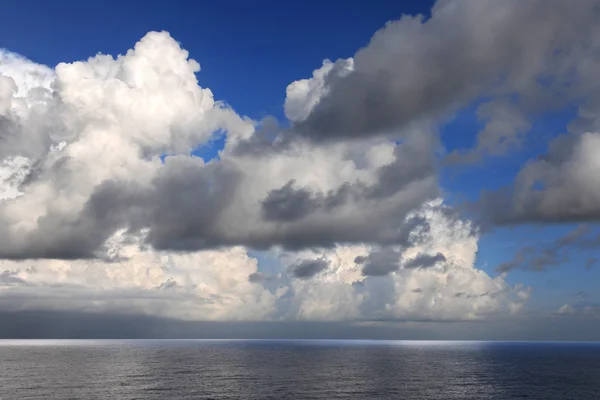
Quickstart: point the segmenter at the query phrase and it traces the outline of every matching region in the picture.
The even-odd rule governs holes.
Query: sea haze
[[[600,397],[600,343],[548,342],[448,342],[400,341],[276,340],[0,340],[0,383],[2,399],[336,399],[507,399],[520,398],[549,400],[556,399],[592,399]]]

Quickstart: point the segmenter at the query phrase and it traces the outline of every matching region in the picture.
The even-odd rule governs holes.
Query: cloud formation
[[[291,248],[365,242],[394,243],[403,240],[410,228],[403,226],[404,217],[424,202],[437,196],[436,168],[431,147],[435,140],[427,128],[415,128],[401,144],[379,140],[367,142],[342,142],[319,146],[301,140],[292,142],[280,151],[267,154],[239,153],[236,149],[255,132],[255,124],[214,99],[211,90],[198,87],[195,76],[200,67],[166,32],[148,33],[128,54],[115,58],[101,54],[84,62],[58,65],[50,88],[44,88],[45,80],[34,89],[46,90],[48,98],[41,104],[46,119],[60,128],[61,136],[46,138],[45,150],[34,154],[23,152],[17,146],[4,158],[2,170],[4,201],[0,216],[2,222],[0,256],[13,259],[42,258],[72,259],[101,257],[102,247],[108,238],[122,228],[134,235],[145,229],[145,243],[162,250],[189,251],[239,245],[262,249],[280,245]],[[216,132],[226,132],[227,143],[219,159],[208,162],[189,155],[192,150],[213,138]],[[15,110],[8,112],[6,134],[13,141],[24,139],[14,128],[46,132],[17,115]],[[12,102],[13,84],[5,95]],[[313,176],[315,168],[322,172]]]
[[[214,101],[211,90],[198,87],[195,75],[200,66],[165,32],[150,32],[126,54],[116,57],[101,54],[81,62],[58,65],[54,71],[8,52],[3,55],[11,64],[3,64],[2,98],[3,138],[12,145],[3,147],[0,221],[1,286],[4,310],[38,310],[124,312],[203,320],[343,319],[372,318],[365,307],[385,317],[387,305],[369,299],[368,279],[355,269],[354,258],[372,246],[402,246],[406,250],[427,240],[424,235],[432,229],[426,216],[414,212],[439,195],[433,151],[438,140],[429,126],[413,126],[402,143],[379,139],[318,144],[299,139],[265,153],[239,152],[239,144],[252,139],[258,124],[233,112],[227,105]],[[206,160],[191,155],[190,151],[220,134],[226,136],[226,144],[218,159]],[[258,260],[248,255],[249,248],[267,249],[280,255],[274,272],[259,271]],[[509,307],[513,289],[500,282],[502,295],[496,307]],[[418,312],[401,312],[387,318],[421,318]],[[388,283],[390,300],[403,291]],[[475,318],[456,309],[452,319]],[[289,264],[291,276],[282,273]]]
[[[550,143],[548,153],[539,159],[531,161],[519,172],[512,187],[496,192],[485,194],[482,198],[481,204],[482,210],[489,223],[496,225],[505,225],[531,222],[540,223],[598,222],[600,218],[600,209],[598,201],[600,197],[600,184],[597,172],[599,168],[597,155],[600,150],[600,133],[588,132],[581,134],[563,135]]]
[[[287,114],[296,117],[296,130],[316,140],[346,137],[361,137],[382,134],[402,136],[398,128],[421,118],[439,117],[480,97],[519,94],[527,108],[549,92],[560,92],[560,86],[574,54],[578,56],[598,20],[596,0],[584,0],[574,7],[564,0],[503,1],[485,0],[443,0],[436,3],[428,20],[421,16],[404,16],[399,20],[390,22],[373,36],[369,44],[357,52],[352,59],[325,64],[326,71],[315,72],[313,86],[304,82],[287,89],[293,93],[303,90],[309,100],[301,104],[297,101],[288,103]],[[514,136],[525,124],[501,128],[494,124],[480,134],[480,146],[489,147],[490,143]],[[493,118],[499,113],[482,112]],[[546,85],[540,82],[542,78],[553,83]]]
[[[43,309],[137,313],[199,320],[478,320],[520,313],[529,297],[530,288],[505,282],[506,273],[516,268],[542,270],[564,261],[564,249],[592,241],[587,231],[574,231],[538,254],[526,247],[492,277],[475,265],[480,230],[445,203],[439,181],[444,164],[479,162],[519,147],[536,114],[579,100],[580,109],[567,134],[551,143],[546,156],[527,163],[511,186],[483,197],[476,207],[487,228],[507,224],[599,221],[600,192],[596,111],[597,38],[598,5],[596,0],[581,0],[576,7],[564,0],[439,0],[429,18],[405,16],[376,32],[368,45],[349,58],[325,62],[308,77],[287,86],[284,111],[292,126],[286,130],[270,117],[258,122],[238,114],[196,81],[201,66],[166,32],[150,32],[122,56],[102,55],[50,69],[7,51],[0,51],[0,291],[7,311]],[[473,147],[445,153],[439,127],[458,110],[475,103],[483,126]],[[196,157],[192,152],[218,137],[226,143],[213,160]],[[273,265],[262,265],[271,256]]]
[[[311,278],[321,272],[325,270],[329,265],[328,261],[321,259],[314,260],[303,260],[296,264],[291,266],[288,268],[291,273],[295,278],[306,279]]]
[[[565,250],[570,248],[579,249],[593,247],[600,243],[596,238],[588,237],[591,232],[589,227],[585,225],[580,225],[563,236],[559,238],[549,245],[538,249],[532,246],[526,246],[518,250],[515,254],[512,260],[500,264],[496,269],[499,272],[508,272],[514,269],[520,269],[532,271],[544,271],[550,268],[558,266],[568,261],[569,257]]]

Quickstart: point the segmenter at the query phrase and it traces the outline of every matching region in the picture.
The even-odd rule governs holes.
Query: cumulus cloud
[[[520,269],[540,272],[563,264],[569,260],[569,256],[567,250],[570,248],[586,248],[593,247],[598,244],[598,239],[589,237],[591,231],[589,227],[585,225],[580,225],[563,236],[559,238],[549,245],[539,248],[531,246],[526,246],[518,250],[515,254],[512,260],[500,264],[496,269],[499,272],[508,272],[514,269]]]
[[[414,258],[410,260],[405,263],[404,268],[426,268],[431,267],[440,262],[445,262],[446,258],[443,254],[439,252],[433,255],[425,254],[419,254]]]
[[[593,132],[581,134],[564,135],[554,140],[550,145],[547,154],[539,159],[529,162],[517,175],[514,185],[497,193],[493,192],[483,195],[480,206],[488,223],[495,224],[515,224],[529,222],[541,223],[596,222],[600,219],[600,185],[599,176],[600,166],[597,155],[600,150],[600,134]]]
[[[367,256],[357,256],[354,261],[358,264],[362,265],[362,273],[367,276],[384,276],[399,269],[400,267],[400,261],[401,255],[397,249],[389,248],[388,249],[376,250],[372,252]]]
[[[419,238],[400,249],[387,248],[383,249],[364,245],[339,245],[332,249],[308,250],[292,253],[284,253],[283,260],[293,265],[306,260],[315,260],[317,256],[329,263],[329,267],[319,273],[318,279],[309,280],[295,279],[289,282],[290,292],[288,314],[302,320],[340,320],[349,319],[372,320],[483,320],[499,315],[510,315],[520,312],[530,295],[530,289],[521,285],[512,286],[505,282],[503,275],[493,278],[475,267],[478,236],[469,222],[463,221],[447,211],[439,200],[424,206],[411,217],[418,217],[427,222],[428,229],[424,232],[416,228],[411,234]],[[417,259],[425,259],[424,253],[431,263],[423,263],[421,267],[405,268],[404,263]]]
[[[257,273],[257,260],[248,256],[245,249],[237,247],[227,249],[184,254],[158,252],[140,249],[140,242],[133,241],[121,231],[111,238],[107,246],[115,261],[97,260],[52,260],[0,261],[0,287],[4,311],[27,310],[44,310],[93,312],[98,311],[106,312],[146,314],[185,319],[230,320],[267,319],[274,311],[277,294],[267,291],[261,286],[248,282],[248,276]]]
[[[570,316],[576,316],[580,318],[597,319],[600,315],[600,307],[596,306],[575,306],[568,304],[564,304],[552,313],[553,314],[564,318]]]
[[[0,257],[15,259],[40,258],[76,259],[102,257],[103,243],[121,228],[134,235],[144,229],[145,243],[161,250],[191,251],[239,245],[262,249],[280,245],[289,248],[368,242],[390,244],[403,241],[410,227],[404,225],[405,215],[438,195],[434,149],[438,142],[430,126],[413,126],[402,143],[380,140],[332,143],[321,146],[302,140],[294,140],[278,151],[239,153],[240,143],[250,139],[258,124],[238,115],[222,103],[215,101],[211,90],[199,87],[195,75],[201,67],[165,32],[150,32],[128,52],[115,58],[101,54],[84,61],[56,66],[49,96],[32,122],[17,115],[13,107],[6,118],[9,123],[3,133],[20,146],[30,141],[20,131],[47,132],[35,123],[42,120],[58,128],[60,135],[43,136],[43,151],[33,153],[15,145],[4,158],[1,170],[3,201],[0,211]],[[208,162],[190,155],[190,151],[218,134],[226,134],[226,144],[219,159]],[[4,95],[12,102],[16,97],[13,83]],[[46,88],[45,75],[36,88]],[[301,92],[291,95],[300,102]]]
[[[335,247],[290,252],[282,249],[275,252],[279,271],[288,264],[290,274],[274,274],[260,269],[259,261],[249,255],[246,249],[239,247],[181,253],[158,251],[143,244],[143,234],[135,238],[122,229],[106,241],[104,259],[78,260],[0,260],[0,288],[4,311],[42,310],[142,314],[193,320],[307,320],[330,321],[355,320],[413,320],[450,321],[487,319],[496,314],[510,315],[521,310],[529,295],[529,290],[520,285],[510,286],[501,276],[493,278],[474,266],[478,240],[470,224],[445,211],[438,200],[429,204],[408,218],[419,217],[429,227],[424,233],[419,225],[410,233],[419,238],[403,249],[407,262],[429,259],[429,266],[418,268],[399,268],[385,275],[366,276],[355,260],[373,253],[373,247],[362,245],[339,245]]]
[[[291,266],[288,268],[292,275],[297,278],[304,279],[312,278],[314,276],[325,270],[329,265],[328,261],[321,259],[314,260],[303,260],[296,264]]]
[[[436,3],[428,20],[421,16],[404,16],[399,20],[390,22],[373,36],[368,46],[358,51],[352,59],[351,68],[335,68],[335,64],[326,64],[325,71],[316,72],[313,86],[303,81],[290,88],[291,93],[303,92],[307,100],[299,106],[297,101],[287,107],[294,117],[301,116],[295,127],[298,132],[317,140],[383,134],[402,135],[394,129],[421,118],[439,117],[484,95],[495,96],[519,94],[525,106],[534,108],[551,99],[561,98],[564,79],[573,79],[571,68],[578,68],[577,61],[585,49],[598,20],[595,0],[581,1],[576,8],[564,0],[505,1],[483,0],[443,0]],[[497,122],[491,124],[480,136],[481,145],[509,138],[526,126],[522,123],[513,127],[501,126]],[[340,67],[348,65],[348,60],[339,60]],[[491,119],[497,119],[497,113],[490,113]]]
[[[478,320],[520,312],[529,297],[529,288],[505,282],[504,275],[492,277],[475,266],[479,231],[443,202],[438,185],[440,142],[436,120],[441,114],[492,90],[505,93],[545,72],[549,54],[579,38],[588,26],[587,0],[579,7],[565,7],[559,2],[508,2],[440,1],[429,20],[407,17],[389,24],[352,58],[324,63],[312,76],[289,84],[284,108],[293,128],[281,129],[271,118],[258,122],[239,115],[196,81],[200,66],[167,32],[150,32],[122,56],[101,55],[49,69],[8,52],[0,52],[0,247],[0,293],[5,311],[33,310],[125,312],[200,320],[374,320],[447,321]],[[487,123],[476,152],[502,153],[528,126],[511,103],[495,102],[479,111]],[[205,160],[190,153],[220,135],[226,142],[217,159]],[[265,268],[260,261],[265,254],[275,257],[274,265]],[[522,36],[525,24],[540,34]],[[569,23],[578,16],[584,19],[578,24]]]

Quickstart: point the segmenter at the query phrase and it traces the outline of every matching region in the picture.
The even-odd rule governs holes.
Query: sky
[[[600,71],[599,0],[580,0],[575,8],[568,0],[479,0],[315,2],[188,2],[182,1],[64,2],[3,1],[0,31],[0,337],[126,337],[153,336],[250,337],[341,337],[401,339],[464,339],[595,340],[600,337],[599,248],[600,242],[600,144],[597,75]]]

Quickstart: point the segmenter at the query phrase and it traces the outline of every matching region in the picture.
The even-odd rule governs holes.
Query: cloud
[[[573,306],[569,304],[565,304],[556,310],[552,314],[562,317],[575,316],[581,319],[597,319],[600,315],[600,307],[596,306]]]
[[[305,279],[311,278],[318,274],[326,269],[329,265],[328,261],[321,259],[314,260],[303,260],[296,264],[289,267],[288,269],[292,275],[296,278]]]
[[[299,219],[313,212],[320,207],[324,206],[324,203],[318,199],[313,198],[311,191],[305,188],[294,189],[295,180],[291,180],[281,188],[270,191],[267,197],[262,201],[262,208],[264,215],[267,220],[282,221],[291,221]]]
[[[589,227],[585,225],[580,225],[544,248],[540,249],[536,249],[531,246],[526,246],[518,250],[515,254],[512,260],[500,264],[496,269],[499,272],[508,272],[514,269],[520,269],[534,271],[544,271],[549,268],[556,267],[568,261],[568,257],[563,251],[570,246],[579,247],[585,247],[589,245],[590,241],[587,237],[591,231]]]
[[[419,254],[414,258],[408,261],[404,264],[404,268],[426,268],[431,267],[440,262],[446,262],[446,257],[441,253],[436,253],[435,255],[423,254]]]
[[[386,140],[346,141],[321,145],[295,139],[276,151],[239,153],[239,144],[251,139],[257,124],[234,113],[228,106],[214,100],[211,90],[198,86],[195,74],[201,68],[166,32],[150,32],[127,53],[120,56],[97,55],[86,61],[57,65],[48,90],[45,76],[37,86],[53,94],[38,105],[40,112],[25,120],[10,110],[6,133],[16,144],[0,163],[0,191],[5,199],[0,210],[0,257],[11,259],[53,258],[76,259],[103,257],[104,242],[122,228],[132,235],[145,231],[144,243],[160,250],[192,251],[240,245],[260,249],[282,246],[293,249],[349,243],[373,242],[380,244],[402,243],[412,226],[403,224],[407,214],[438,195],[435,148],[439,144],[433,129],[426,125],[412,127],[401,144]],[[224,135],[227,142],[218,159],[208,162],[190,155],[191,150],[209,141],[216,135]],[[26,151],[20,130],[29,130],[41,134],[47,131],[38,121],[55,125],[61,134],[42,136],[43,151]],[[23,65],[39,67],[19,57]],[[15,99],[13,86],[7,93]]]
[[[255,272],[248,275],[248,281],[252,283],[264,283],[272,280],[276,277],[274,277],[268,274],[261,272]]]
[[[423,232],[413,232],[418,239],[401,248],[353,245],[339,245],[334,248],[316,251],[308,250],[284,254],[283,260],[292,265],[307,259],[321,258],[329,261],[329,267],[320,273],[317,278],[309,280],[294,279],[290,283],[288,315],[301,320],[411,320],[415,319],[442,320],[484,320],[504,315],[518,315],[529,297],[530,289],[521,285],[509,286],[501,275],[493,279],[484,272],[474,267],[478,236],[474,233],[471,224],[446,211],[439,202],[432,202],[415,213],[414,217],[418,217],[425,221],[429,229]],[[429,254],[432,258],[439,253],[444,254],[446,259],[426,268],[401,268],[404,261],[418,258],[418,254]],[[454,295],[459,292],[465,293],[461,298]]]
[[[313,71],[313,76],[309,79],[303,79],[292,82],[286,89],[286,97],[284,105],[285,116],[292,121],[301,121],[307,118],[313,109],[319,102],[323,96],[327,95],[329,88],[329,81],[331,76],[341,77],[345,76],[353,70],[353,58],[339,60],[334,63],[329,60],[324,60],[321,67]]]
[[[18,276],[20,271],[16,270],[11,271],[9,270],[5,270],[0,273],[0,286],[18,286],[27,285],[27,282]]]
[[[123,231],[109,239],[108,251],[116,261],[110,262],[103,260],[52,260],[0,261],[0,286],[3,286],[3,311],[26,310],[45,310],[142,314],[191,320],[258,320],[269,319],[275,311],[275,300],[278,295],[248,281],[248,276],[257,273],[257,260],[248,256],[245,249],[237,247],[216,251],[208,251],[184,254],[166,253],[140,249],[141,240],[133,241]]]
[[[4,85],[2,97],[10,100],[6,131],[12,139],[23,136],[15,132],[25,129],[36,133],[42,150],[33,152],[14,146],[1,162],[14,164],[15,157],[24,157],[28,167],[10,166],[0,187],[14,199],[0,209],[0,256],[13,259],[102,257],[102,244],[119,229],[148,232],[144,242],[160,250],[191,251],[239,245],[265,250],[277,245],[292,249],[350,244],[403,245],[411,227],[405,226],[407,214],[440,195],[437,183],[439,139],[434,122],[417,118],[482,93],[499,74],[508,74],[502,88],[512,87],[520,80],[538,75],[548,56],[587,32],[587,23],[569,24],[570,18],[586,17],[587,1],[577,11],[558,2],[507,3],[438,2],[430,20],[406,17],[390,24],[375,35],[368,46],[349,59],[326,63],[309,78],[292,83],[287,89],[286,112],[295,125],[289,133],[264,122],[262,130],[275,132],[276,142],[265,141],[266,152],[239,152],[240,146],[257,138],[259,124],[240,116],[197,83],[198,63],[165,32],[150,32],[127,53],[115,58],[104,54],[70,64],[62,63],[22,90],[16,82],[17,92],[32,100],[37,89],[51,93],[24,119],[16,117],[14,85]],[[480,111],[490,126],[482,136],[486,149],[517,131],[504,125],[516,115],[510,103],[498,101]],[[224,135],[227,142],[218,159],[207,163],[188,154],[217,135]],[[394,129],[401,142],[371,137],[382,129]],[[476,12],[478,17],[470,32],[458,28],[457,24]],[[541,34],[514,41],[525,25]],[[302,137],[332,136],[341,140],[319,144]],[[24,70],[35,65],[15,56]],[[499,35],[479,34],[485,28]],[[436,73],[438,65],[446,65],[442,74]],[[277,144],[279,137],[294,137]],[[163,165],[160,156],[169,155]]]
[[[293,94],[302,93],[304,101],[291,100],[285,111],[296,121],[294,130],[315,140],[325,140],[343,137],[361,137],[382,134],[403,136],[397,129],[421,118],[439,117],[483,96],[499,96],[518,93],[526,106],[552,98],[559,98],[563,82],[570,67],[576,67],[585,46],[581,43],[593,30],[598,17],[594,0],[581,1],[576,9],[564,0],[537,0],[526,2],[515,0],[499,2],[492,0],[446,0],[435,3],[430,18],[405,16],[389,23],[374,35],[367,46],[356,53],[352,59],[327,64],[319,71],[315,71],[312,82],[300,81],[287,88]],[[499,127],[493,122],[480,136],[481,147],[496,151],[496,142],[503,137],[510,140],[516,132],[526,128],[525,124],[509,127]],[[540,78],[553,83],[547,86],[540,82]],[[492,112],[491,119],[499,117]]]
[[[355,258],[355,263],[363,265],[362,272],[365,276],[385,276],[392,272],[397,271],[400,267],[400,259],[401,255],[397,249],[384,249],[382,250],[377,250],[370,253],[367,257],[359,256]]]
[[[558,309],[557,309],[555,313],[558,315],[571,315],[575,313],[575,309],[571,306],[567,304],[565,304]]]
[[[106,241],[102,259],[0,261],[3,311],[44,311],[144,315],[206,321],[292,321],[423,320],[438,321],[487,320],[497,315],[514,316],[528,299],[528,289],[520,285],[511,286],[500,277],[493,278],[474,267],[478,239],[469,223],[446,211],[439,201],[429,204],[408,218],[418,218],[429,229],[422,231],[419,224],[410,234],[416,238],[407,243],[395,263],[422,258],[424,253],[440,261],[426,268],[401,268],[385,276],[366,276],[355,260],[376,253],[375,248],[365,245],[338,245],[334,247],[293,251],[281,248],[270,250],[275,256],[269,270],[242,247],[186,252],[158,251],[144,243],[145,231],[135,237],[122,229]],[[465,293],[462,297],[455,297],[457,292]],[[442,261],[438,254],[444,254],[446,260]]]
[[[505,154],[512,148],[516,148],[520,146],[521,136],[530,130],[531,126],[523,110],[516,105],[504,99],[484,103],[477,108],[477,115],[479,119],[485,121],[485,125],[482,130],[478,133],[477,143],[475,149],[461,150],[455,150],[446,157],[445,162],[448,164],[470,164],[480,162],[485,155],[489,155],[496,156]]]
[[[287,131],[268,119],[258,122],[239,115],[196,81],[200,66],[167,32],[150,32],[125,54],[116,57],[99,54],[85,61],[62,63],[52,70],[12,54],[0,87],[0,137],[6,145],[0,148],[0,270],[3,310],[121,313],[206,321],[240,320],[379,321],[470,321],[520,313],[529,297],[529,288],[506,283],[503,276],[493,278],[475,267],[478,231],[442,201],[438,185],[440,140],[435,120],[421,120],[415,106],[440,111],[455,104],[456,83],[442,83],[428,63],[423,78],[412,75],[412,62],[439,60],[438,47],[430,56],[417,46],[430,43],[428,31],[444,33],[469,8],[439,4],[432,23],[408,18],[389,25],[353,58],[325,64],[309,78],[289,85],[284,110],[294,125]],[[193,156],[192,151],[220,136],[226,143],[214,160]],[[385,45],[406,34],[406,38],[376,65]],[[494,61],[489,38],[479,44],[483,55]],[[500,6],[486,2],[481,8],[484,17]],[[381,104],[366,104],[363,113],[352,114],[373,97],[383,100]],[[396,141],[374,133],[393,128]],[[476,93],[460,89],[456,94],[457,101]],[[477,90],[487,81],[488,72],[482,73]],[[504,118],[490,111],[490,121]],[[406,88],[406,99],[395,92]],[[494,137],[513,134],[505,130]],[[321,136],[336,140],[313,140]]]
[[[482,197],[480,206],[489,223],[502,225],[532,222],[539,223],[597,222],[600,218],[600,209],[598,201],[600,197],[600,184],[597,177],[598,168],[596,155],[600,149],[600,134],[591,132],[579,135],[565,135],[556,139],[551,143],[547,154],[539,159],[529,162],[517,175],[514,185],[507,190],[489,193]]]

